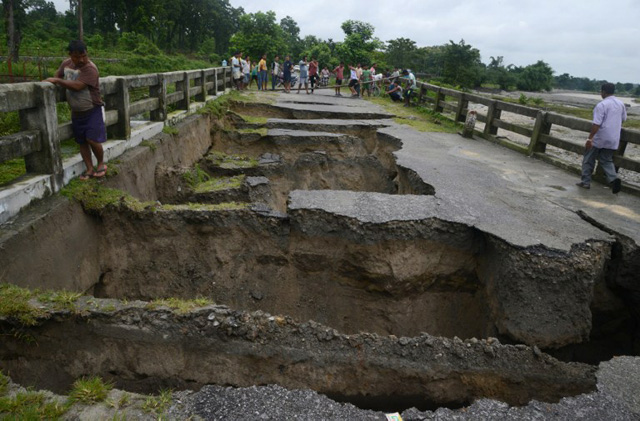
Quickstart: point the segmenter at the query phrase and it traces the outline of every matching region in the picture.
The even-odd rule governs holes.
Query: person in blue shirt
[[[387,93],[394,102],[401,101],[402,101],[403,97],[402,96],[402,88],[399,82],[393,79],[391,83],[388,87]]]
[[[291,87],[291,75],[292,63],[290,59],[290,56],[287,55],[283,64],[283,78],[285,93],[290,93]]]

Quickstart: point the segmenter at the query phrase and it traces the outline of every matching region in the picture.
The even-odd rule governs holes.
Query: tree
[[[480,52],[462,40],[457,44],[451,41],[443,46],[442,52],[443,68],[442,75],[447,83],[468,88],[478,86],[482,80],[483,66],[480,60]]]
[[[418,50],[415,41],[407,38],[400,38],[387,41],[385,60],[391,65],[398,68],[416,68],[417,56]]]
[[[25,14],[24,10],[25,6],[23,0],[2,0],[3,7],[5,26],[7,41],[8,52],[14,62],[19,61],[19,50],[21,41],[22,27],[24,22]]]
[[[552,89],[553,77],[553,69],[548,64],[541,60],[540,60],[534,64],[526,66],[520,73],[517,82],[518,89],[529,91],[540,91],[544,90],[549,91]]]
[[[347,64],[355,64],[359,63],[366,64],[372,64],[373,59],[372,54],[375,50],[381,48],[382,44],[378,39],[373,37],[374,28],[371,24],[363,22],[351,20],[347,20],[341,26],[346,35],[344,41],[336,45],[335,51],[339,60],[343,61]]]
[[[509,70],[514,66],[510,65],[505,68],[504,61],[504,56],[499,56],[495,57],[491,56],[489,65],[487,66],[486,73],[486,77],[488,82],[499,86],[500,89],[507,90],[516,85],[516,76]]]
[[[286,50],[281,52],[282,55],[287,54],[291,55],[293,57],[298,57],[302,53],[303,49],[301,41],[299,36],[300,30],[295,20],[289,16],[284,17],[286,18],[281,19],[280,24],[283,33],[284,41],[286,45]]]
[[[254,59],[260,57],[264,54],[271,58],[285,50],[286,46],[282,29],[276,22],[276,15],[272,10],[266,13],[260,12],[243,15],[240,19],[240,29],[231,39],[231,54],[237,50],[249,55]]]

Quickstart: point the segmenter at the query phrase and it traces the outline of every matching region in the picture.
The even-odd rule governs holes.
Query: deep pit
[[[278,384],[291,388],[310,388],[333,398],[376,409],[460,407],[485,396],[520,406],[534,399],[550,402],[595,390],[594,368],[586,364],[559,362],[539,349],[568,361],[596,362],[621,353],[632,353],[628,311],[605,285],[606,269],[616,243],[598,237],[565,251],[540,247],[521,247],[454,218],[436,217],[439,204],[435,189],[410,168],[398,165],[394,153],[402,148],[402,141],[381,130],[394,124],[383,115],[361,113],[346,122],[328,110],[281,110],[274,106],[237,104],[227,118],[231,127],[213,123],[210,146],[181,159],[146,164],[155,180],[146,187],[134,187],[133,168],[144,151],[124,161],[117,185],[148,204],[136,207],[121,199],[119,203],[86,210],[100,250],[99,278],[84,289],[96,299],[82,300],[82,310],[72,313],[51,309],[53,316],[32,328],[19,327],[13,319],[2,320],[3,333],[10,335],[2,348],[1,365],[17,382],[62,392],[77,376],[99,374],[128,390],[147,392],[166,387],[195,389],[206,384],[241,386]],[[184,315],[143,303],[170,297],[188,300],[203,296],[216,304]],[[203,117],[186,121],[180,130],[197,137]],[[246,124],[241,115],[276,116],[264,124]],[[156,140],[159,150],[179,148],[179,144],[162,137]],[[26,348],[17,332],[26,332],[39,346]],[[544,298],[531,304],[531,296]],[[598,334],[597,346],[589,341]],[[593,288],[602,293],[594,299]]]

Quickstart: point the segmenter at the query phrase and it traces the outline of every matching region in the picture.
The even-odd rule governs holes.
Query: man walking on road
[[[621,188],[621,181],[618,177],[613,162],[613,155],[619,146],[622,123],[626,120],[627,116],[625,105],[613,95],[615,91],[615,85],[611,83],[604,83],[601,88],[601,96],[603,100],[596,105],[593,112],[593,124],[588,138],[585,145],[585,151],[582,164],[582,176],[578,186],[586,189],[590,189],[591,177],[597,159],[605,174],[614,194],[618,193]]]

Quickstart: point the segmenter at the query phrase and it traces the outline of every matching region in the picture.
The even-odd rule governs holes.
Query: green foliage
[[[143,35],[132,32],[125,32],[121,34],[119,42],[119,49],[126,51],[130,51],[136,55],[147,56],[156,56],[162,54],[159,48]]]
[[[186,210],[215,212],[220,211],[232,211],[248,209],[250,208],[250,203],[229,202],[224,203],[214,204],[193,203],[189,203],[177,205],[163,205],[162,209],[170,211],[182,211]]]
[[[109,391],[113,388],[113,384],[104,382],[100,377],[94,376],[95,377],[82,378],[75,381],[69,395],[69,401],[73,403],[80,402],[80,403],[91,404],[104,401],[108,395]]]
[[[24,159],[20,158],[21,159],[17,159],[6,161],[0,164],[0,186],[4,184],[8,183],[25,174],[26,174],[26,168]]]
[[[161,415],[168,409],[171,404],[172,400],[172,390],[162,390],[158,396],[149,396],[146,400],[142,407],[143,411],[157,415]]]
[[[467,88],[478,86],[482,81],[482,73],[483,67],[480,58],[480,52],[462,40],[457,44],[451,41],[442,48],[442,56],[443,68],[442,75],[445,82]]]
[[[225,190],[236,189],[240,188],[245,179],[245,175],[237,175],[239,176],[227,177],[216,177],[195,186],[194,191],[196,193],[203,193],[219,191]]]
[[[146,305],[146,308],[150,310],[155,310],[161,307],[167,307],[169,308],[178,314],[186,314],[198,308],[204,307],[215,304],[212,300],[202,297],[190,300],[185,300],[174,297],[170,298],[153,300]]]
[[[505,67],[503,63],[504,59],[501,55],[496,58],[490,57],[491,61],[487,67],[486,74],[486,79],[488,83],[492,83],[498,85],[499,88],[503,90],[508,90],[515,86],[516,82],[516,76],[508,69],[513,66]]]
[[[239,97],[237,91],[233,91],[226,95],[217,97],[215,100],[208,102],[205,106],[198,110],[198,113],[203,114],[209,114],[218,119],[222,119],[227,113],[229,109],[229,102],[233,99]]]
[[[403,69],[406,68],[416,69],[416,59],[418,54],[418,50],[415,41],[405,38],[400,38],[387,41],[386,52],[386,59],[388,63],[394,67]]]
[[[22,288],[9,284],[0,284],[0,315],[18,320],[21,324],[29,326],[35,325],[38,319],[47,316],[47,312],[30,304],[30,300],[34,297],[30,290]]]
[[[282,30],[285,44],[285,49],[280,52],[283,59],[288,54],[292,57],[300,57],[303,51],[303,47],[299,37],[300,29],[294,19],[289,16],[287,16],[281,20],[279,25]]]
[[[8,391],[9,382],[9,378],[2,373],[2,371],[0,371],[0,396],[5,395]]]
[[[540,60],[534,64],[530,65],[518,70],[517,88],[522,90],[531,91],[550,91],[552,87],[553,77],[553,71],[548,64]]]
[[[5,396],[0,398],[0,415],[2,419],[15,420],[58,420],[66,413],[69,407],[68,405],[63,405],[54,400],[47,400],[43,393],[30,392],[21,392],[11,397]]]
[[[203,183],[209,180],[210,178],[209,174],[202,170],[198,164],[195,164],[191,169],[183,174],[183,177],[188,184],[193,188],[194,188],[199,184]]]
[[[276,16],[274,12],[269,11],[265,13],[261,12],[250,14],[246,14],[240,17],[239,26],[239,31],[231,37],[229,56],[233,55],[236,51],[241,51],[244,56],[249,55],[254,62],[259,59],[263,54],[267,55],[268,60],[272,60],[276,55],[285,50],[286,46],[283,30],[276,22]]]
[[[83,295],[80,293],[62,290],[60,291],[51,291],[39,293],[37,296],[38,300],[43,303],[52,303],[55,310],[75,310],[75,302]]]
[[[378,39],[373,37],[374,32],[374,28],[371,24],[364,22],[352,20],[346,20],[341,26],[345,34],[345,38],[343,42],[336,45],[335,49],[335,53],[340,61],[344,61],[346,65],[355,65],[359,63],[363,65],[369,65],[373,64],[372,55],[375,50],[382,48],[382,44]]]
[[[526,105],[528,103],[529,99],[525,94],[520,94],[518,101],[518,103],[522,105]]]
[[[127,193],[120,190],[107,188],[103,186],[98,180],[83,180],[73,179],[66,187],[61,190],[61,194],[66,197],[79,201],[86,211],[99,211],[110,205],[113,206],[118,206],[122,205],[134,211],[142,211],[148,205],[153,204],[141,202]],[[114,170],[109,167],[108,173]]]
[[[175,135],[179,134],[179,130],[175,127],[167,125],[165,125],[162,130],[162,132],[166,134]]]
[[[219,151],[212,151],[206,156],[206,160],[214,164],[223,168],[252,168],[258,166],[258,160],[251,158],[241,155],[229,155]]]

